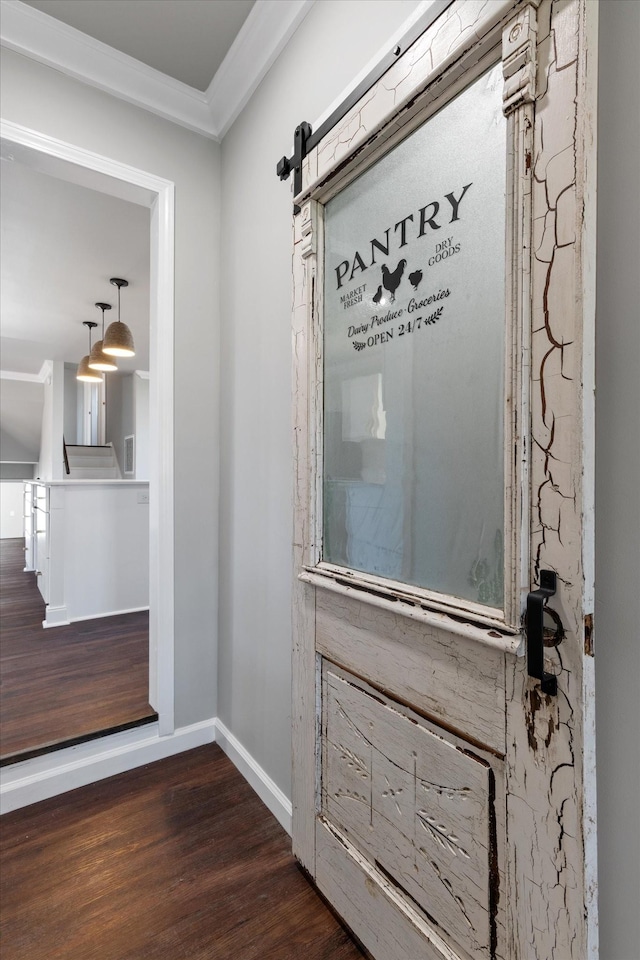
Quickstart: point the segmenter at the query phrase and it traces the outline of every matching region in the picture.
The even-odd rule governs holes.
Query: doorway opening
[[[158,716],[157,734],[167,736],[174,732],[173,608],[174,604],[173,551],[173,342],[174,185],[170,181],[9,122],[0,121],[0,135],[4,150],[41,172],[147,208],[150,214],[149,389],[149,622],[148,700]]]

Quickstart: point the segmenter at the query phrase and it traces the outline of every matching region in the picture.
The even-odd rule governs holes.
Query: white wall
[[[0,539],[19,538],[23,537],[23,518],[24,508],[23,504],[24,484],[20,482],[13,482],[3,479],[0,483]]]
[[[285,792],[290,792],[290,616],[292,477],[291,428],[291,340],[290,335],[292,223],[291,182],[279,183],[274,169],[281,155],[292,152],[294,128],[303,120],[313,123],[416,7],[414,0],[324,0],[317,2],[223,141],[222,292],[221,386],[222,390],[219,717]]]
[[[218,349],[219,326],[218,293],[220,168],[218,146],[211,141],[3,48],[1,67],[2,117],[24,126],[173,181],[176,186],[175,229],[175,470],[175,636],[176,726],[184,726],[215,715],[216,678],[218,467]],[[202,510],[202,496],[193,496],[193,477],[206,476],[208,509]]]
[[[640,246],[640,191],[638,183],[640,149],[639,68],[640,3],[623,0],[607,0],[600,5],[598,232],[598,266],[596,363],[596,697],[600,926],[601,960],[636,960],[640,955],[640,819],[638,813],[640,786],[640,277],[638,262]]]
[[[62,361],[48,361],[49,369],[44,385],[44,398],[42,422],[40,456],[37,470],[37,474],[40,478],[50,480],[63,478],[63,429],[64,407],[64,365]]]
[[[134,403],[134,424],[133,431],[135,439],[134,444],[135,475],[136,479],[149,479],[149,379],[136,372],[133,381]]]
[[[62,524],[63,541],[55,545],[51,534],[50,555],[52,565],[57,561],[56,545],[60,551],[59,557],[64,566],[64,602],[69,620],[137,609],[148,606],[149,598],[149,521],[148,488],[147,484],[81,482],[76,481],[51,489],[52,511],[57,495],[63,494],[62,501],[64,516]],[[86,533],[89,526],[93,537],[88,541]]]

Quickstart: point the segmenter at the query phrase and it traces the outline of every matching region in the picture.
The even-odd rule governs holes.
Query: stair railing
[[[70,466],[68,457],[67,448],[64,436],[63,437],[63,454],[65,470],[67,475],[70,475]]]

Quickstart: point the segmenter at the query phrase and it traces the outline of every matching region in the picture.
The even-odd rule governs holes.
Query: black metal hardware
[[[302,190],[302,164],[309,150],[309,143],[312,133],[312,128],[307,122],[303,122],[295,129],[294,140],[294,154],[289,160],[285,155],[278,162],[276,170],[279,180],[287,180],[293,170],[294,176],[294,187],[293,192],[295,196]],[[294,213],[299,212],[299,208],[294,205]]]
[[[539,679],[542,692],[552,696],[557,695],[557,677],[544,671],[544,629],[543,625],[544,607],[547,599],[556,593],[557,579],[555,571],[540,570],[540,588],[529,593],[527,597],[526,618],[527,652],[527,666],[529,676]]]
[[[286,180],[294,171],[294,196],[298,195],[302,188],[302,162],[304,158],[386,72],[401,53],[405,52],[433,23],[451,4],[454,0],[434,0],[427,18],[422,18],[403,36],[402,47],[397,46],[386,55],[374,69],[339,105],[314,133],[308,123],[303,122],[295,130],[294,153],[291,158],[283,157],[277,162],[276,172],[280,180]]]

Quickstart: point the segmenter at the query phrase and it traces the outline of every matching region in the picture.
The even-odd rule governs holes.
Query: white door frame
[[[0,138],[38,152],[49,160],[52,174],[66,166],[65,179],[75,179],[68,172],[70,163],[82,170],[82,183],[102,192],[146,206],[151,212],[150,243],[150,504],[150,626],[149,701],[159,715],[159,735],[165,737],[174,733],[174,528],[173,513],[174,491],[173,367],[174,315],[174,182],[42,134],[15,123],[0,119]]]

